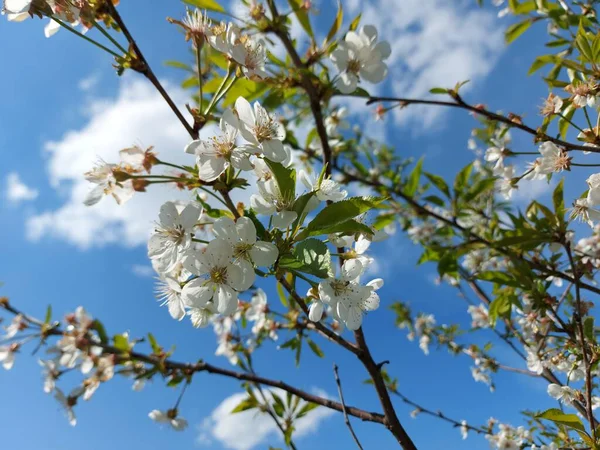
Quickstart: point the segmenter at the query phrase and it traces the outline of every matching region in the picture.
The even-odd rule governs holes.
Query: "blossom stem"
[[[540,140],[552,142],[563,147],[568,151],[577,150],[600,153],[600,149],[572,143],[553,137],[536,129],[530,127],[520,122],[517,122],[508,117],[498,114],[482,108],[471,105],[465,102],[457,95],[454,101],[428,100],[407,98],[385,97],[369,97],[367,100],[367,105],[375,103],[386,102],[398,102],[402,106],[407,106],[413,104],[448,107],[455,108],[464,109],[492,120],[503,123],[532,135]]]
[[[205,187],[201,186],[199,186],[199,188],[208,194],[212,196],[224,205],[224,206],[229,207],[229,205],[222,199],[213,192]]]
[[[225,76],[221,82],[209,104],[203,114],[206,117],[210,112],[218,100],[218,97],[223,88],[225,87],[227,82],[233,73],[234,69],[233,68],[233,64],[230,62],[228,66],[227,72]]]
[[[593,128],[588,112],[586,107],[585,107],[583,108],[582,108],[584,112],[584,115],[586,119],[588,126],[590,129],[594,129]]]
[[[199,106],[200,111],[203,103],[203,85],[202,62],[202,48],[199,44],[195,44],[196,50],[196,58],[198,75],[199,89],[199,100],[198,102]]]
[[[93,26],[96,28],[108,39],[121,51],[126,55],[129,53],[117,40],[110,35],[110,33],[101,26],[95,21],[93,21]]]
[[[160,160],[158,160],[157,164],[159,165],[163,165],[168,166],[182,170],[187,172],[188,171],[185,167],[170,163]]]
[[[584,167],[600,167],[600,164],[582,163],[570,163],[571,166]]]
[[[192,241],[195,242],[206,244],[209,244],[209,241],[204,240],[195,238],[192,238]]]
[[[345,403],[342,389],[341,382],[338,371],[338,366],[334,362],[333,366],[334,376],[336,383],[341,404],[342,404],[345,423],[350,432],[353,439],[359,449],[364,450],[353,428],[346,411]]]
[[[86,36],[59,19],[53,16],[50,18],[67,30],[85,40],[91,43],[97,47],[101,49],[110,54],[116,58],[121,59],[122,56],[108,48],[96,41]]]
[[[107,2],[105,7],[109,10],[109,15],[113,18],[127,39],[135,54],[135,57],[138,62],[138,66],[134,69],[145,76],[151,82],[167,103],[173,112],[185,128],[188,133],[193,139],[197,139],[199,130],[195,130],[187,121],[175,103],[168,94],[152,70],[132,35],[120,15],[115,5],[111,2]]]

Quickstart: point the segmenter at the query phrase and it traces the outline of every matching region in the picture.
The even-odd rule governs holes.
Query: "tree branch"
[[[536,140],[545,141],[549,141],[563,147],[568,151],[573,150],[579,150],[600,153],[600,149],[580,144],[574,144],[551,136],[539,130],[534,129],[524,124],[520,120],[516,121],[510,118],[487,110],[482,107],[475,106],[465,103],[457,93],[453,94],[454,102],[446,101],[417,99],[386,97],[369,97],[367,101],[367,105],[378,102],[398,102],[403,106],[415,104],[450,107],[467,110],[526,132],[534,136]]]
[[[108,344],[94,343],[94,346],[102,347],[103,353],[118,356],[145,363],[171,371],[181,371],[185,376],[203,372],[220,375],[229,378],[250,382],[281,389],[309,402],[343,413],[345,408],[347,414],[358,418],[364,421],[373,422],[382,424],[386,423],[385,417],[380,413],[370,412],[351,406],[343,406],[341,403],[306,392],[283,381],[266,378],[255,374],[240,372],[220,367],[201,361],[194,363],[179,362],[153,354],[146,354],[134,351],[124,351]],[[46,328],[44,323],[23,313],[14,307],[7,300],[0,302],[0,307],[15,315],[21,314],[27,322],[42,329],[41,333],[43,337],[52,336],[63,336],[64,331],[57,326]]]
[[[197,139],[199,134],[188,122],[164,88],[154,73],[129,30],[128,29],[113,3],[109,1],[106,5],[110,15],[115,21],[123,33],[134,52],[139,65],[137,66],[132,66],[132,69],[144,75],[154,86],[161,95],[182,124],[193,139]]]
[[[346,412],[346,408],[341,385],[341,381],[339,377],[338,371],[338,367],[334,362],[333,367],[334,375],[336,383],[341,404],[342,404],[345,423],[349,430],[355,443],[360,450],[364,450],[356,434],[355,433],[348,416]]]

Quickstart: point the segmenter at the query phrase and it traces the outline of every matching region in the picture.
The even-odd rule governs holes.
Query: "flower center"
[[[227,278],[227,271],[226,267],[214,267],[210,272],[210,277],[211,281],[217,284],[223,284],[226,282]]]
[[[357,74],[359,73],[361,66],[361,62],[357,59],[352,59],[348,61],[347,70],[350,72]]]
[[[252,247],[252,244],[240,243],[234,247],[234,257],[237,258],[248,259],[248,254]]]
[[[350,282],[346,281],[338,280],[336,279],[330,283],[335,295],[338,296],[342,295],[348,292],[349,290],[348,286]]]
[[[258,141],[261,142],[271,140],[276,135],[276,131],[275,126],[271,118],[267,123],[257,124],[254,129],[254,133]]]
[[[178,225],[172,228],[162,229],[162,233],[167,236],[170,240],[176,244],[180,244],[184,241],[185,237],[185,231],[181,225]]]

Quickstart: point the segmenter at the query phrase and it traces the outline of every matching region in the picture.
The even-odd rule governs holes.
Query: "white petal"
[[[322,302],[318,301],[313,301],[310,306],[309,313],[309,319],[314,322],[319,322],[321,319],[323,314],[324,306]]]
[[[214,295],[214,284],[202,279],[198,278],[189,282],[183,287],[181,295],[183,301],[187,306],[197,308],[205,307]]]
[[[258,266],[264,266],[268,267],[275,263],[279,254],[278,249],[276,245],[272,243],[263,241],[257,241],[250,251],[250,255],[254,263]]]
[[[225,170],[227,165],[227,161],[222,157],[217,157],[200,155],[197,159],[196,163],[198,167],[198,175],[201,180],[209,182],[214,180],[220,176]]]
[[[201,213],[201,209],[199,205],[194,202],[189,202],[186,206],[181,213],[179,219],[180,223],[185,230],[191,230],[197,222],[199,217]]]
[[[254,224],[250,218],[246,217],[242,217],[237,220],[236,224],[237,234],[239,237],[240,241],[246,244],[254,244],[256,241],[256,228]]]
[[[44,34],[46,38],[50,38],[51,37],[59,31],[61,27],[61,25],[55,21],[51,19],[50,18],[50,22],[45,26],[44,30]]]
[[[191,142],[185,147],[184,151],[189,154],[198,154],[199,149],[202,145],[202,141],[200,140],[195,140]]]
[[[342,269],[342,278],[346,281],[350,281],[355,279],[360,276],[363,270],[363,266],[359,260],[355,259],[351,259],[343,263]]]
[[[384,286],[384,280],[381,278],[377,278],[367,283],[367,286],[369,286],[373,288],[373,290],[377,290]]]
[[[362,325],[363,315],[362,310],[357,307],[350,307],[346,316],[345,323],[349,330],[355,331]]]
[[[261,148],[262,147],[265,158],[275,162],[281,162],[285,160],[287,156],[282,141],[273,139],[266,141],[262,142]]]
[[[166,227],[170,227],[174,226],[177,222],[179,215],[175,203],[171,202],[172,201],[167,201],[161,206],[159,214],[159,218],[161,225]]]
[[[238,234],[235,222],[231,218],[227,217],[221,217],[214,222],[213,227],[213,234],[219,239],[221,239],[227,242],[231,245],[234,245],[238,240]]]
[[[230,315],[234,313],[237,309],[238,302],[237,297],[237,293],[233,289],[226,285],[218,285],[215,294],[215,300],[218,312],[224,315]]]
[[[291,225],[295,221],[297,217],[297,213],[294,211],[281,211],[273,216],[273,226],[277,228],[284,229]]]
[[[240,259],[229,266],[227,270],[227,284],[239,292],[245,291],[251,287],[255,279],[255,274],[254,269],[248,260]]]
[[[172,298],[168,303],[168,310],[172,318],[178,320],[182,320],[185,316],[185,311],[183,301],[179,298]]]

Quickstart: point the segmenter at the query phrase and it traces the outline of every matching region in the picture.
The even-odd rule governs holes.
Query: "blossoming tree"
[[[115,162],[100,162],[83,175],[92,185],[85,203],[90,207],[110,195],[120,205],[158,184],[171,184],[190,194],[188,202],[169,201],[162,205],[148,243],[148,255],[158,276],[157,295],[174,321],[190,320],[197,329],[212,326],[218,338],[217,354],[225,357],[234,368],[213,365],[203,361],[181,361],[148,334],[147,339],[107,332],[100,319],[91,317],[82,307],[56,321],[50,307],[43,320],[18,309],[18,299],[0,298],[0,307],[10,318],[0,345],[0,362],[9,370],[25,344],[43,348],[44,391],[55,396],[75,426],[77,404],[91,399],[99,387],[117,376],[129,377],[137,391],[154,378],[182,391],[173,407],[150,411],[149,418],[183,431],[187,425],[179,400],[199,372],[241,380],[248,395],[231,413],[254,409],[270,416],[293,449],[295,423],[316,407],[340,412],[358,449],[363,447],[351,424],[357,418],[388,430],[404,450],[418,449],[395,409],[396,399],[414,406],[414,414],[429,414],[460,429],[465,439],[470,431],[485,436],[493,449],[600,449],[600,433],[595,415],[600,355],[592,306],[599,289],[594,280],[600,265],[600,173],[588,177],[587,185],[573,176],[581,166],[599,166],[583,160],[600,151],[598,100],[600,93],[600,30],[594,0],[499,0],[492,2],[517,19],[505,32],[510,44],[536,22],[547,23],[549,53],[534,60],[530,72],[549,69],[543,79],[551,91],[541,108],[541,119],[526,123],[517,113],[501,114],[462,98],[462,80],[451,80],[452,87],[432,87],[430,100],[371,96],[368,89],[388,77],[387,59],[394,50],[359,15],[346,23],[341,3],[325,38],[319,39],[311,24],[312,6],[309,0],[242,2],[248,9],[245,18],[232,17],[216,0],[187,0],[187,16],[168,20],[182,31],[195,56],[195,64],[172,63],[194,74],[185,84],[191,89],[188,110],[180,109],[158,80],[113,0],[4,0],[3,11],[10,22],[47,18],[46,37],[63,28],[107,53],[119,75],[129,70],[140,74],[159,91],[189,137],[186,166],[165,161],[151,148],[115,149]],[[385,300],[400,327],[427,353],[431,342],[470,359],[473,378],[494,388],[494,373],[505,370],[536,378],[560,404],[560,408],[526,411],[524,424],[517,427],[491,420],[477,425],[426,407],[401,393],[387,361],[375,359],[361,325],[380,304],[381,278],[364,279],[373,260],[367,250],[399,228],[423,249],[419,263],[435,264],[442,281],[475,298],[465,311],[472,317],[472,329],[437,323],[432,313],[412,313],[407,304]],[[361,131],[351,130],[346,109],[338,105],[349,97],[363,99],[382,119],[390,110],[418,105],[469,111],[479,121],[469,145],[477,157],[450,181],[427,171],[424,163],[405,160]],[[337,401],[255,372],[251,355],[279,335],[281,351],[294,351],[298,363],[304,345],[323,358],[318,340],[329,340],[358,359],[381,406],[377,413],[346,404],[336,365]],[[522,210],[507,202],[524,179],[549,179],[563,171],[571,172],[555,186],[550,206],[535,200]],[[502,345],[523,361],[523,369],[502,364],[491,350]],[[299,22],[309,46],[304,53],[288,31],[292,20]],[[472,337],[488,327],[498,336],[496,342],[480,347]],[[514,149],[511,144],[511,133],[522,133],[532,139],[528,149]],[[268,299],[256,280],[277,285],[280,299]],[[62,384],[66,371],[81,373],[81,382],[69,388]],[[301,123],[310,125],[306,143],[299,142],[293,131]],[[579,198],[564,198],[563,185],[570,182],[582,192]],[[233,203],[231,192],[254,191],[246,202]],[[218,124],[217,135],[200,138],[201,130],[209,123]],[[85,35],[89,29],[97,30],[103,43]],[[272,51],[276,45],[286,50],[282,59]],[[591,231],[575,223],[575,218],[591,225]],[[519,171],[513,161],[529,163]],[[286,391],[286,399],[269,388]],[[350,196],[359,189],[369,196]]]

